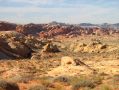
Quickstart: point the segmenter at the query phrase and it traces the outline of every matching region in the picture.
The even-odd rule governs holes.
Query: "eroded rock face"
[[[30,56],[32,51],[28,46],[21,42],[17,41],[10,41],[8,44],[11,50],[10,51],[20,56],[21,57],[26,58]]]
[[[7,42],[5,41],[1,41],[0,44],[0,49],[4,55],[5,55],[11,58],[25,58],[29,57],[32,51],[31,49],[24,44],[20,42],[11,40]]]
[[[4,31],[15,30],[17,25],[12,23],[4,22],[0,22],[0,31]]]

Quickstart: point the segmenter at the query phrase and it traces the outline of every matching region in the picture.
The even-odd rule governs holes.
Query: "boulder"
[[[47,43],[49,44],[46,44],[43,48],[42,52],[47,52],[52,53],[59,52],[60,51],[57,46],[58,45],[54,45],[51,43]]]
[[[61,66],[68,66],[69,65],[76,66],[77,64],[75,61],[75,59],[73,57],[65,56],[61,58]]]
[[[88,65],[81,61],[79,60],[81,59],[74,59],[73,57],[65,56],[61,58],[61,66],[59,66],[50,71],[48,71],[48,75],[51,76],[68,76],[66,75],[70,76],[74,76],[79,75],[77,76],[82,75],[90,75],[94,73],[94,69],[90,68]]]

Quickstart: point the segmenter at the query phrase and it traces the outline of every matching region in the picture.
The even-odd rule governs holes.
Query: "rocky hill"
[[[15,30],[17,25],[13,23],[6,22],[0,21],[0,31],[4,31]]]
[[[82,35],[104,35],[117,34],[119,33],[118,24],[107,24],[107,23],[99,25],[95,24],[86,23],[76,24],[68,24],[56,22],[52,22],[47,24],[33,24],[33,23],[22,25],[16,24],[5,22],[0,22],[0,31],[9,31],[13,30],[23,34],[25,35],[29,35],[38,36],[41,38],[50,38],[58,36],[73,37],[79,36]]]

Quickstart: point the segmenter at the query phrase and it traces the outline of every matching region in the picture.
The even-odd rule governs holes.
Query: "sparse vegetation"
[[[48,90],[46,87],[39,85],[31,87],[27,90]]]
[[[54,78],[53,82],[65,83],[70,84],[70,82],[71,82],[69,77],[65,76],[60,76],[55,78]]]
[[[113,82],[115,83],[119,83],[119,74],[115,75],[113,77]]]
[[[108,85],[102,85],[101,88],[101,90],[114,90]]]
[[[21,75],[17,75],[15,76],[14,76],[8,79],[9,81],[17,83],[26,83],[31,80],[34,78],[30,75],[28,76],[21,76],[23,75],[19,76]]]
[[[93,88],[102,83],[102,79],[99,77],[87,77],[89,78],[85,77],[79,77],[81,78],[72,79],[73,83],[71,84],[73,84],[72,89],[74,90],[78,90],[80,88],[84,87]],[[73,80],[74,80],[74,81],[73,82]]]

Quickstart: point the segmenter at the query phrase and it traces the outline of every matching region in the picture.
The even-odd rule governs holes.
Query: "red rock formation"
[[[40,24],[34,24],[30,23],[32,24],[20,25],[19,24],[16,28],[16,32],[17,31],[26,35],[31,34],[32,35],[36,35],[43,30],[42,25]]]
[[[44,27],[45,29],[45,31],[44,32],[40,32],[39,35],[42,39],[43,36],[48,37],[52,37],[62,35],[60,36],[65,36],[76,35],[74,36],[79,35],[81,34],[80,31],[80,27],[76,27],[72,25],[62,26],[56,25],[52,26],[54,25],[48,25]]]
[[[4,31],[15,30],[16,28],[16,24],[5,22],[0,22],[0,31]]]
[[[107,28],[93,27],[81,27],[78,25],[71,25],[65,24],[61,23],[63,24],[58,23],[52,24],[32,24],[32,23],[24,25],[18,25],[10,23],[4,22],[0,22],[0,31],[9,31],[17,29],[16,30],[16,31],[26,35],[30,35],[39,36],[41,38],[51,38],[57,36],[73,37],[75,37],[81,35],[105,35],[116,34],[114,33],[118,34],[119,32],[119,31],[110,29],[111,28]]]

